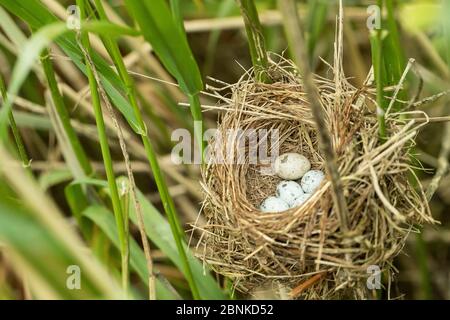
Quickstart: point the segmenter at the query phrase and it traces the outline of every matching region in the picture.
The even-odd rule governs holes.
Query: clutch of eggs
[[[296,207],[300,206],[318,189],[325,177],[324,173],[320,170],[310,170],[311,165],[308,159],[303,155],[296,153],[286,153],[281,155],[275,160],[273,168],[275,173],[284,180],[279,183],[276,188],[276,196],[270,196],[261,203],[260,210],[263,212],[281,212]]]

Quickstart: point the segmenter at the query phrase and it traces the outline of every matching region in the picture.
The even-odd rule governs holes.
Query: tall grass
[[[122,262],[121,268],[122,278],[122,286],[124,291],[128,293],[129,287],[129,255],[128,232],[125,227],[126,224],[118,189],[111,156],[109,148],[105,125],[103,117],[102,106],[97,80],[92,66],[90,62],[91,50],[88,34],[84,32],[81,35],[81,44],[84,55],[92,102],[94,109],[100,144],[103,159],[111,197],[120,243],[120,250]],[[78,0],[77,3],[80,9],[80,14],[81,22],[86,18],[86,4],[84,0]]]
[[[268,60],[264,37],[261,25],[254,1],[252,0],[240,0],[238,1],[245,25],[252,63],[255,70],[257,80],[264,82],[269,81],[266,72],[268,65]]]
[[[284,21],[285,17],[274,23],[274,0],[245,0],[217,2],[191,2],[175,0],[125,0],[115,7],[105,0],[77,0],[82,20],[80,31],[67,29],[66,10],[71,1],[43,0],[0,0],[0,90],[2,95],[0,113],[0,252],[6,246],[8,250],[7,262],[14,267],[18,283],[10,280],[5,287],[31,288],[27,297],[49,299],[84,299],[89,298],[225,299],[231,291],[233,298],[240,298],[233,292],[232,280],[214,276],[195,256],[206,248],[190,248],[186,241],[184,221],[196,220],[200,201],[197,168],[174,166],[169,160],[170,132],[181,125],[191,130],[195,127],[195,145],[202,154],[206,146],[202,138],[206,121],[213,125],[217,120],[216,114],[202,112],[201,103],[212,104],[208,97],[200,97],[204,87],[203,78],[213,69],[221,76],[236,79],[244,72],[236,66],[235,60],[253,63],[257,80],[268,82],[266,71],[269,61],[263,32],[276,30]],[[378,0],[384,14],[381,28],[366,38],[367,30],[358,29],[364,20],[365,6],[356,1],[349,5],[349,24],[359,36],[354,42],[361,55],[368,51],[374,68],[381,141],[388,133],[383,118],[392,93],[383,89],[396,84],[402,76],[407,56],[398,26],[398,8],[392,0]],[[332,45],[324,46],[326,40],[334,37],[334,6],[329,1],[309,0],[298,4],[301,21],[305,21],[305,43],[294,36],[298,30],[288,30],[288,39],[279,36],[280,48],[287,42],[294,58],[299,50],[305,54],[298,63],[302,71],[326,73],[317,53],[330,56]],[[431,297],[434,285],[429,260],[434,249],[421,237],[417,242],[417,259],[423,297]],[[442,71],[443,51],[440,43],[430,41],[435,64],[424,61],[418,67],[439,78],[446,74]],[[83,274],[83,288],[78,291],[69,290],[66,285],[68,266],[79,266]],[[201,34],[185,34],[205,21],[211,23],[207,47]],[[23,299],[20,290],[0,289],[0,296]],[[399,99],[407,100],[408,83],[400,92]],[[178,106],[176,102],[188,102],[190,110]],[[11,271],[0,263],[0,273]],[[197,60],[205,66],[201,75]],[[163,78],[164,83],[146,79]],[[129,59],[139,51],[139,59]],[[248,44],[249,51],[238,49]],[[395,103],[394,111],[403,106]],[[114,120],[108,108],[113,108]],[[193,245],[198,236],[193,233]]]
[[[109,143],[109,139],[102,109],[102,98],[99,92],[99,85],[104,86],[113,102],[128,121],[132,127],[142,138],[142,142],[167,214],[172,231],[174,243],[178,249],[181,258],[180,261],[194,298],[209,298],[220,295],[219,291],[213,292],[207,287],[212,285],[209,280],[204,283],[200,292],[196,282],[205,277],[196,269],[196,281],[191,269],[192,259],[188,260],[181,226],[164,178],[158,164],[157,156],[150,142],[138,102],[137,92],[132,79],[129,75],[116,42],[111,36],[134,33],[127,29],[104,22],[108,20],[101,1],[95,1],[94,5],[99,14],[100,23],[90,22],[83,23],[81,39],[79,48],[75,35],[62,40],[60,44],[75,60],[88,79],[102,157],[108,183],[108,192],[115,218],[122,262],[121,265],[122,285],[125,292],[129,292],[129,240],[126,213],[128,209],[124,205],[119,195]],[[26,74],[32,68],[33,56],[37,56],[42,48],[41,59],[55,109],[63,131],[72,147],[79,163],[83,169],[85,176],[89,176],[93,173],[89,162],[69,120],[68,112],[60,93],[48,50],[43,48],[53,39],[57,39],[60,34],[67,33],[66,27],[62,24],[49,27],[49,31],[40,30],[30,41],[30,48],[33,41],[39,43],[32,52],[32,57],[19,57],[15,83],[10,92],[16,95]],[[191,68],[185,71],[185,52],[172,48],[168,49],[178,57],[179,64],[169,70],[177,74],[180,68],[180,81],[192,104],[192,113],[195,120],[201,121],[198,93],[202,86],[198,71],[194,73],[196,66],[192,59]],[[32,1],[23,6],[12,1],[6,1],[2,4],[13,12],[19,13],[19,16],[29,22],[32,29],[38,29],[54,19],[40,3]],[[102,38],[118,72],[118,79],[92,50],[87,34],[88,31],[102,33]],[[68,190],[67,195],[73,211],[85,211],[88,204],[80,206],[83,190],[73,187]],[[82,0],[77,2],[83,21],[86,16],[86,12],[93,8],[90,3]],[[128,104],[110,84],[111,83],[118,84],[117,88],[123,88]],[[181,28],[176,32],[184,44],[184,51],[189,50]],[[162,47],[161,51],[165,53],[167,43],[158,39]],[[3,110],[11,109],[11,99]],[[97,71],[101,76],[102,83],[98,82]],[[167,25],[162,25],[162,30],[167,33],[174,30],[164,31]],[[158,5],[164,5],[161,1]],[[10,124],[15,128],[14,123]]]
[[[26,152],[24,144],[18,128],[13,114],[11,110],[8,115],[9,119],[9,123],[19,155],[21,160],[24,167],[28,167],[30,162],[30,161]],[[3,101],[7,101],[7,94],[6,85],[4,80],[3,75],[0,74],[0,91]]]

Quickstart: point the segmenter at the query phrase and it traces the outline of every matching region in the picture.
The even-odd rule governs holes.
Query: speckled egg
[[[320,170],[311,170],[307,172],[306,172],[302,178],[300,183],[302,188],[305,193],[312,193],[316,191],[324,179],[325,177],[324,172]]]
[[[276,195],[277,197],[282,199],[283,200],[290,206],[292,205],[295,199],[304,193],[301,187],[297,182],[293,181],[284,180],[279,183],[276,188]]]
[[[311,194],[307,193],[303,193],[295,199],[294,200],[291,205],[291,208],[298,207],[300,206],[308,200],[311,196]]]
[[[270,196],[261,203],[260,210],[263,212],[280,212],[285,211],[289,209],[289,205],[283,200],[280,198],[272,196]]]
[[[273,168],[275,173],[281,178],[287,180],[295,180],[301,178],[306,172],[310,170],[311,165],[308,159],[304,156],[300,154],[296,153],[286,153],[277,157],[274,163]]]

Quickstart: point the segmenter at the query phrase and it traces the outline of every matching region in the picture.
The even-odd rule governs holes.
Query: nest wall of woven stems
[[[202,173],[205,198],[202,209],[207,224],[194,226],[203,232],[198,247],[199,256],[217,272],[231,279],[236,290],[253,295],[263,292],[271,292],[271,296],[277,298],[331,299],[338,298],[368,298],[373,293],[367,285],[370,270],[381,270],[390,281],[395,269],[392,264],[393,259],[401,250],[409,233],[416,230],[419,225],[433,222],[424,192],[412,169],[411,151],[417,131],[425,123],[417,123],[404,112],[388,110],[385,115],[387,137],[384,142],[380,138],[373,89],[368,85],[357,89],[338,73],[335,66],[329,66],[333,80],[315,76],[315,81],[336,157],[348,212],[349,232],[343,233],[333,200],[330,179],[326,179],[319,188],[302,206],[278,213],[262,213],[259,209],[260,202],[273,193],[281,178],[270,174],[270,162],[252,160],[249,155],[254,153],[254,143],[242,142],[242,133],[253,131],[278,132],[278,141],[268,143],[269,157],[276,147],[279,153],[298,152],[309,158],[313,169],[325,170],[324,157],[320,152],[317,130],[299,73],[291,62],[279,56],[271,55],[269,73],[271,84],[255,82],[253,70],[248,71],[237,83],[210,90],[222,101],[220,105],[209,108],[221,110],[218,132],[209,142],[210,158]]]

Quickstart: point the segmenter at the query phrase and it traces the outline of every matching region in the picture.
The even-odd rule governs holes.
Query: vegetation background
[[[290,56],[277,0],[76,0],[0,0],[0,87],[2,95],[0,113],[0,299],[89,299],[93,298],[170,299],[210,299],[247,298],[234,292],[228,279],[210,273],[193,255],[199,234],[186,233],[192,222],[203,219],[198,214],[202,197],[199,181],[199,166],[173,164],[170,153],[176,142],[171,139],[172,130],[182,127],[194,133],[194,120],[203,120],[203,129],[216,127],[218,113],[201,113],[201,104],[213,105],[217,102],[203,92],[206,82],[214,85],[215,79],[233,84],[252,64],[252,42],[248,40],[238,3],[244,6],[256,5],[266,50]],[[352,83],[361,86],[372,65],[379,71],[375,86],[380,88],[397,83],[410,58],[416,60],[402,90],[402,99],[408,100],[419,92],[421,99],[450,90],[450,0],[363,1],[347,0],[344,4],[344,68]],[[416,106],[437,119],[417,136],[415,151],[419,175],[425,187],[429,186],[433,216],[440,224],[411,235],[402,254],[394,261],[399,273],[391,296],[415,299],[450,299],[450,176],[447,172],[450,148],[449,99],[443,96],[427,104]],[[331,0],[297,1],[310,64],[316,73],[327,77],[329,70],[325,62],[333,59],[338,2]],[[372,4],[381,8],[381,30],[369,30],[367,22],[373,12],[367,10]],[[71,290],[77,283],[72,276],[81,273],[81,289]]]

